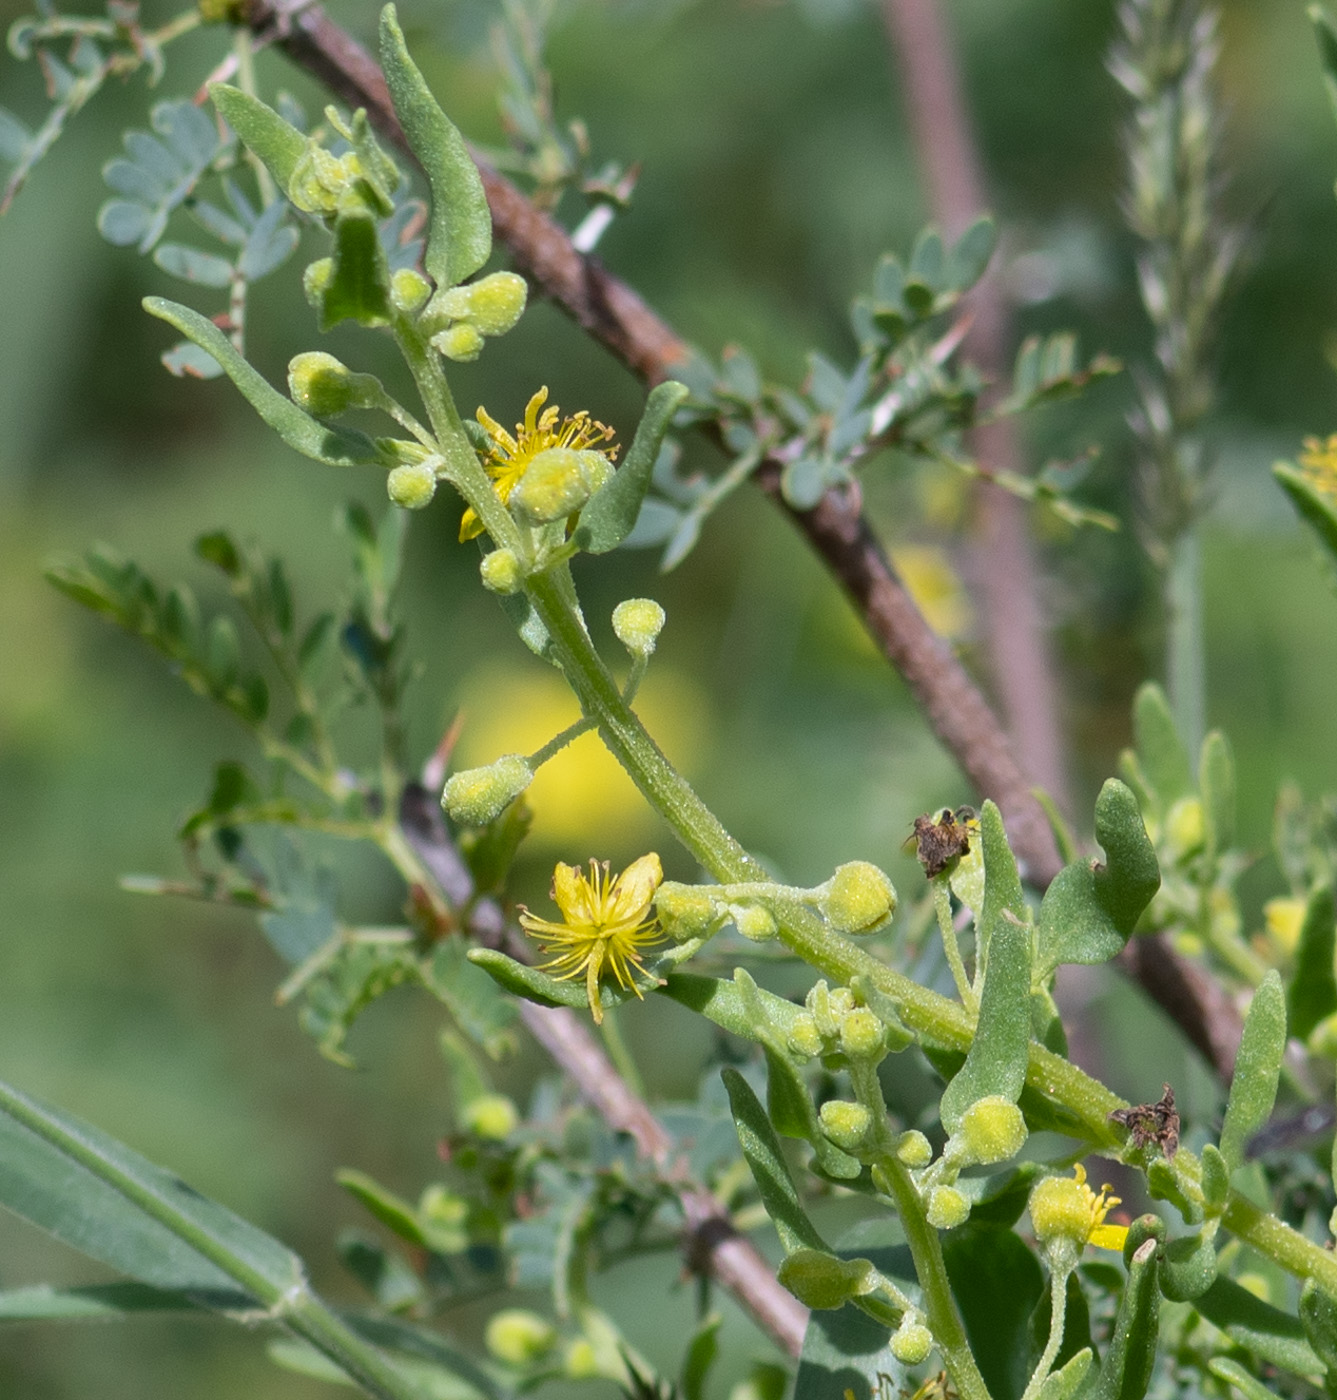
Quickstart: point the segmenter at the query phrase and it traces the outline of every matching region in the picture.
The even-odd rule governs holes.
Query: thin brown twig
[[[896,574],[850,493],[830,491],[812,511],[796,511],[784,504],[778,492],[778,463],[766,462],[757,474],[760,485],[780,504],[841,585],[877,645],[900,672],[932,728],[980,794],[996,801],[1004,814],[1015,850],[1034,886],[1046,887],[1061,864],[1048,822],[1008,738],[978,688],[940,637],[930,628]],[[667,378],[686,356],[684,343],[629,286],[573,247],[565,231],[528,201],[521,191],[479,160],[497,237],[507,245],[517,265],[582,327],[648,384]],[[352,107],[364,107],[376,128],[402,149],[408,150],[379,67],[361,46],[315,5],[284,8],[270,0],[252,0],[248,21],[261,40],[272,42]],[[1148,994],[1170,1015],[1215,1068],[1227,1078],[1239,1037],[1239,1019],[1227,1002],[1183,994],[1202,980],[1181,968],[1175,978],[1165,979],[1152,969],[1164,959],[1138,959],[1135,972]],[[1177,965],[1184,961],[1167,948],[1164,956]]]

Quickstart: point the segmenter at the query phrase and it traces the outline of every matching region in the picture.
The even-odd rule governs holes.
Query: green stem
[[[622,1033],[616,1008],[609,1008],[605,1012],[600,1028],[605,1047],[615,1068],[636,1096],[643,1099],[647,1096],[644,1081]]]
[[[1063,1339],[1066,1308],[1067,1284],[1071,1270],[1052,1269],[1051,1274],[1051,1318],[1049,1335],[1046,1346],[1024,1391],[1021,1400],[1033,1400],[1053,1369]]]
[[[951,907],[951,894],[947,874],[934,877],[933,884],[934,906],[946,957],[962,1003],[971,1013],[978,1013],[978,999],[967,975],[961,955]]]
[[[1165,606],[1167,618],[1166,658],[1167,690],[1176,725],[1190,755],[1196,755],[1201,747],[1205,725],[1205,658],[1203,632],[1201,582],[1201,555],[1198,528],[1191,521],[1170,545],[1170,556],[1165,581]]]
[[[248,95],[254,98],[257,94],[251,32],[243,26],[238,28],[234,37],[234,51],[237,61],[237,86]],[[272,177],[268,169],[256,154],[247,148],[244,155],[254,171],[263,207],[271,205],[277,197],[277,191]]]

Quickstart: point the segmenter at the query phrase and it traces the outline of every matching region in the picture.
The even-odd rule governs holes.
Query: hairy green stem
[[[1020,1400],[1033,1400],[1050,1374],[1060,1349],[1064,1332],[1066,1308],[1067,1284],[1072,1269],[1051,1269],[1051,1315],[1049,1335],[1046,1346]]]
[[[933,878],[934,907],[946,957],[962,1003],[972,1013],[978,1012],[978,998],[967,975],[961,953],[952,914],[950,888],[947,874]]]

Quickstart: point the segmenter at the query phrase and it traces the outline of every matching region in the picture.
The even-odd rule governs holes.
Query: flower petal
[[[657,854],[652,852],[633,862],[616,880],[610,895],[607,913],[609,922],[638,921],[649,908],[656,890],[663,879],[662,865]]]

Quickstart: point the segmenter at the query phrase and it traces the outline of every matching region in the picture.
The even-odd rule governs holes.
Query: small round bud
[[[341,196],[361,171],[360,165],[351,152],[343,157],[336,157],[312,140],[308,140],[305,150],[295,163],[287,188],[288,197],[301,211],[325,216],[335,213]]]
[[[390,500],[400,507],[411,510],[422,509],[430,503],[436,491],[436,473],[431,464],[426,462],[401,465],[391,471],[387,479],[387,489]]]
[[[555,447],[537,453],[511,494],[508,504],[517,517],[530,524],[544,524],[563,519],[580,509],[609,477],[613,469],[604,454],[594,451]]]
[[[1022,1112],[1013,1102],[1001,1096],[988,1096],[971,1105],[962,1117],[952,1141],[956,1153],[973,1164],[987,1165],[1007,1160],[1020,1151],[1028,1135]]]
[[[523,1366],[539,1359],[552,1349],[558,1338],[556,1330],[546,1319],[532,1312],[521,1309],[505,1309],[493,1315],[486,1326],[484,1340],[488,1351],[499,1360],[514,1366]]]
[[[816,1058],[824,1052],[825,1041],[812,1015],[805,1013],[797,1017],[787,1036],[789,1047],[796,1052],[811,1058]]]
[[[1201,849],[1205,839],[1205,820],[1201,801],[1195,797],[1184,797],[1173,804],[1165,820],[1165,833],[1172,851],[1177,858],[1183,858]]]
[[[325,294],[333,283],[335,270],[334,261],[331,257],[324,257],[314,261],[307,266],[303,274],[303,288],[305,297],[311,305],[319,307]]]
[[[471,1100],[462,1107],[460,1116],[463,1126],[473,1135],[492,1141],[502,1141],[510,1135],[518,1124],[519,1118],[515,1105],[506,1095],[490,1093],[481,1095]]]
[[[567,1378],[575,1380],[593,1379],[601,1375],[597,1354],[592,1344],[583,1337],[573,1342],[567,1347],[563,1359],[563,1373]]]
[[[871,933],[886,923],[896,908],[897,896],[890,880],[876,865],[857,860],[840,866],[826,886],[820,910],[834,931],[850,934]]]
[[[450,1192],[443,1185],[434,1184],[426,1187],[419,1200],[418,1223],[427,1246],[439,1254],[457,1254],[467,1249],[470,1243],[468,1231],[469,1204],[465,1199]]]
[[[722,917],[719,904],[715,897],[698,887],[674,882],[667,882],[660,886],[655,898],[656,910],[661,926],[675,941],[682,942],[690,938],[707,936]]]
[[[658,636],[666,621],[665,611],[658,602],[648,599],[628,599],[618,605],[611,616],[615,635],[632,656],[641,659],[647,658],[654,652]]]
[[[751,941],[764,942],[774,938],[778,931],[776,920],[768,909],[758,903],[730,908],[730,914],[735,926],[740,934]]]
[[[846,1151],[854,1151],[863,1144],[872,1126],[872,1118],[868,1109],[862,1104],[839,1100],[829,1100],[821,1105],[819,1117],[823,1132],[832,1143]]]
[[[1306,1044],[1311,1052],[1322,1057],[1337,1060],[1337,1013],[1333,1013],[1318,1022],[1307,1039]]]
[[[1059,1239],[1071,1241],[1080,1248],[1086,1244],[1091,1224],[1090,1193],[1082,1184],[1069,1177],[1053,1176],[1040,1181],[1031,1194],[1029,1208],[1036,1237],[1043,1245]]]
[[[907,1314],[896,1331],[891,1337],[888,1345],[894,1357],[903,1365],[914,1366],[921,1364],[928,1357],[933,1345],[933,1337],[928,1328]]]
[[[852,1058],[865,1058],[881,1054],[885,1049],[885,1037],[883,1024],[873,1012],[865,1008],[857,1008],[843,1015],[840,1022],[840,1038],[842,1051]]]
[[[787,1256],[780,1266],[777,1275],[780,1283],[810,1309],[834,1309],[842,1306],[851,1299],[871,1292],[876,1286],[876,1271],[868,1259],[844,1260],[819,1250],[798,1249]]]
[[[1305,900],[1280,896],[1266,902],[1263,908],[1266,931],[1286,954],[1293,954],[1297,947],[1307,908]]]
[[[527,294],[527,285],[524,278],[513,272],[497,272],[486,277],[468,287],[469,299],[468,319],[484,335],[490,337],[502,335],[514,326],[525,309]]]
[[[478,358],[484,343],[481,333],[471,324],[460,322],[432,336],[430,344],[445,357],[456,362],[472,362]]]
[[[935,1228],[943,1230],[951,1229],[961,1224],[968,1218],[970,1211],[970,1203],[961,1191],[949,1186],[939,1186],[934,1188],[930,1194],[927,1210],[927,1218]]]
[[[912,1169],[919,1169],[927,1166],[932,1159],[933,1153],[932,1147],[926,1136],[917,1130],[908,1130],[900,1135],[896,1141],[895,1150],[898,1159],[906,1166]]]
[[[466,826],[483,826],[495,818],[517,796],[527,788],[533,779],[533,772],[526,758],[512,754],[502,756],[489,765],[459,772],[452,775],[445,785],[442,805],[453,820]]]
[[[424,306],[431,294],[431,285],[425,277],[414,268],[401,268],[392,273],[390,281],[390,293],[392,302],[396,309],[403,313],[412,315]]]
[[[480,562],[480,574],[483,584],[488,590],[503,596],[512,595],[520,589],[523,579],[518,559],[510,549],[491,550]]]
[[[848,1013],[856,1008],[856,1003],[853,991],[848,986],[839,986],[831,989],[828,995],[828,1004],[833,1015],[840,1016]]]
[[[379,385],[374,376],[355,373],[333,356],[323,352],[306,352],[293,357],[288,367],[288,382],[291,397],[298,406],[318,417],[334,417],[352,409],[369,407],[377,401]]]

